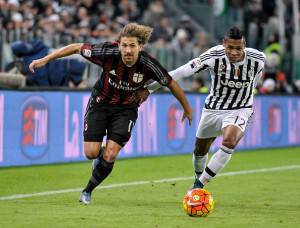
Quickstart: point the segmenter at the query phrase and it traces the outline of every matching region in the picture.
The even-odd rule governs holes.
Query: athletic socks
[[[231,158],[232,154],[234,151],[234,149],[231,149],[226,147],[222,145],[220,148],[211,158],[203,173],[202,174],[199,179],[202,184],[204,185],[208,183],[212,178],[224,168]]]
[[[100,161],[99,163],[94,170],[93,169],[92,175],[87,185],[83,191],[91,193],[89,192],[91,192],[110,174],[113,168],[114,162],[108,162],[103,159],[103,157],[99,157]]]
[[[208,158],[208,154],[207,154],[203,156],[198,156],[193,153],[193,158],[192,160],[195,173],[195,177],[198,179],[201,175],[204,170],[204,169],[206,166],[206,165]]]

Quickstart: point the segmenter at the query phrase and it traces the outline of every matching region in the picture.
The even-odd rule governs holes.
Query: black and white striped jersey
[[[252,107],[253,99],[253,91],[262,73],[264,67],[265,57],[264,53],[252,48],[245,48],[245,57],[243,61],[236,63],[230,63],[229,60],[225,54],[225,50],[223,45],[218,45],[201,54],[198,58],[193,59],[189,63],[194,73],[204,70],[209,70],[211,75],[212,81],[210,92],[205,101],[205,106],[207,109],[226,110]]]

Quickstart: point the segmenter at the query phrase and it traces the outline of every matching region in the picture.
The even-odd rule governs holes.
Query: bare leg
[[[198,182],[199,186],[200,187],[202,187],[206,184],[218,173],[223,169],[230,160],[235,147],[243,136],[243,133],[241,129],[234,125],[228,125],[228,126],[223,129],[222,128],[222,132],[223,138],[222,145],[218,151],[213,155],[204,171],[200,177]]]
[[[105,179],[108,177],[111,172],[113,168],[114,163],[121,148],[121,146],[115,142],[111,140],[108,140],[105,148],[104,152],[100,158],[99,156],[99,162],[95,168],[93,169],[92,176],[91,176],[87,185],[84,189],[80,197],[80,202],[82,202],[85,204],[89,204],[91,200],[91,194],[94,189]],[[96,154],[96,149],[100,149],[101,144],[94,144],[90,143],[92,144],[85,144],[85,148],[92,149],[89,153],[85,153],[90,155],[89,156],[94,158]]]
[[[198,179],[204,170],[205,169],[208,158],[208,153],[211,145],[215,139],[216,138],[208,138],[206,139],[196,138],[195,147],[193,155],[193,165],[195,172],[195,177]]]
[[[84,142],[84,150],[85,154],[88,159],[94,159],[98,157],[100,149],[101,149],[102,142]]]

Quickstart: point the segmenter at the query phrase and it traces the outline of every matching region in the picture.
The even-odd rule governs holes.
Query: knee
[[[103,155],[103,159],[108,162],[114,162],[116,159],[118,152],[119,151],[115,151],[112,147],[106,147],[105,149],[105,153]]]
[[[222,144],[224,146],[230,149],[234,149],[235,148],[237,144],[235,140],[229,139],[223,139]]]
[[[84,151],[87,158],[89,159],[93,159],[97,158],[98,154],[99,154],[99,150],[95,149],[88,148],[90,149],[85,149],[85,151]]]

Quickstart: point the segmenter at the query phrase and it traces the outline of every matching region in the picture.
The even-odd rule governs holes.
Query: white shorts
[[[241,129],[244,133],[249,120],[253,113],[253,112],[252,108],[245,108],[233,110],[216,110],[206,109],[204,108],[202,112],[201,118],[198,127],[196,135],[197,138],[212,138],[221,135],[221,130],[227,126],[230,125],[234,125]]]

